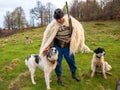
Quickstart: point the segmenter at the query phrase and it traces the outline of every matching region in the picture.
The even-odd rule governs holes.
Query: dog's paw
[[[52,88],[48,87],[47,86],[47,90],[50,90]]]
[[[52,82],[52,80],[49,81]]]
[[[91,78],[95,77],[94,76],[93,72],[91,75]]]
[[[34,86],[36,83],[36,82],[32,82]]]
[[[104,79],[107,79],[107,76],[105,74]]]
[[[91,78],[95,77],[91,75]]]

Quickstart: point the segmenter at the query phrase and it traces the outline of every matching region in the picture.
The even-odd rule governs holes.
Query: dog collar
[[[48,60],[50,61],[48,62],[52,62],[50,63],[55,64],[55,60],[53,61]]]
[[[50,60],[46,57],[49,62],[53,64],[55,63],[55,60],[52,61]]]
[[[102,58],[100,57],[96,55],[97,58]]]

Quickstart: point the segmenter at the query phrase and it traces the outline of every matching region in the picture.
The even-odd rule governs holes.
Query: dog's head
[[[54,61],[58,59],[58,50],[54,47],[52,47],[52,49],[51,47],[47,53],[47,59],[51,61]]]
[[[100,57],[105,55],[105,51],[104,48],[98,47],[100,48],[95,49],[94,52],[98,58],[99,57]]]
[[[24,38],[29,39],[29,37],[27,36]]]

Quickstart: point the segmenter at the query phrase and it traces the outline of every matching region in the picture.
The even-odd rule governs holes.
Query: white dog
[[[107,79],[106,74],[106,73],[111,75],[111,73],[106,72],[109,71],[113,68],[105,61],[104,60],[105,50],[104,49],[99,47],[100,48],[95,49],[94,51],[94,55],[93,55],[91,67],[92,71],[91,77],[94,77],[95,72],[97,72],[102,73],[104,78]]]
[[[33,84],[37,84],[36,83],[34,79],[34,75],[36,68],[37,67],[43,70],[44,72],[46,85],[48,90],[49,88],[50,90],[50,80],[51,72],[56,68],[58,56],[58,52],[56,48],[54,47],[52,47],[52,49],[51,47],[47,53],[47,55],[42,58],[37,54],[34,54],[30,55],[26,60],[25,58],[25,63],[27,66],[31,74],[31,79]]]

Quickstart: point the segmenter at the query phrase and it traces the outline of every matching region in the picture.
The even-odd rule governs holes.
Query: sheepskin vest
[[[77,52],[79,48],[82,49],[83,48],[85,39],[84,38],[84,30],[81,24],[76,19],[71,16],[72,25],[73,29],[71,37],[70,48],[70,54],[75,54],[75,52]],[[60,26],[60,24],[54,19],[47,27],[45,31],[44,32],[44,33],[41,46],[40,49],[40,55],[41,55],[43,51],[44,51],[46,47],[51,46],[53,45],[54,39],[55,38]],[[65,26],[69,26],[68,19],[68,15],[64,15],[64,17],[63,17],[65,21],[64,24]]]

